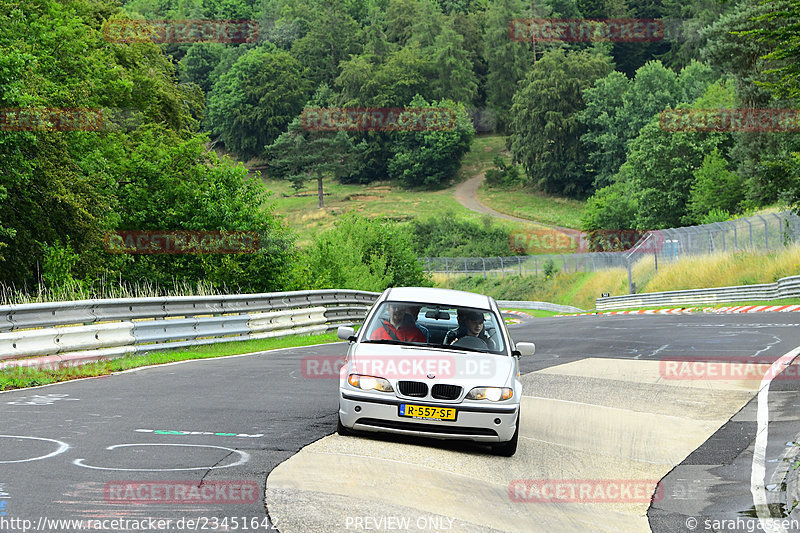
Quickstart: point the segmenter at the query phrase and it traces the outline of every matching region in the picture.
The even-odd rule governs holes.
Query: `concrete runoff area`
[[[622,359],[588,358],[524,374],[519,449],[512,458],[495,457],[478,445],[387,436],[354,437],[328,436],[309,445],[270,472],[266,486],[266,504],[271,520],[282,533],[368,530],[422,531],[607,532],[650,532],[647,514],[650,496],[658,493],[656,484],[743,408],[758,392],[760,379],[664,379],[660,361]],[[637,481],[647,486],[647,500],[619,497],[615,501],[591,502],[559,497],[543,501],[519,500],[512,487],[517,480],[549,480],[555,484],[592,480],[599,485],[605,482]]]

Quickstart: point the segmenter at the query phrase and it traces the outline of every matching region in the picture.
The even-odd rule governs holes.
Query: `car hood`
[[[382,344],[357,344],[348,357],[348,372],[364,374],[387,379],[393,383],[399,380],[415,380],[424,381],[430,384],[441,383],[455,384],[463,387],[474,386],[506,386],[515,369],[514,359],[510,356],[425,347],[418,347]]]

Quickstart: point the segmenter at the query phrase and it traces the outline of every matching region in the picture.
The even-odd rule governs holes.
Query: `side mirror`
[[[533,356],[535,353],[535,344],[530,342],[520,342],[516,344],[515,349],[512,353],[513,355],[526,356]]]
[[[346,326],[339,326],[337,329],[337,337],[343,340],[354,341],[355,339],[355,332],[354,328]]]

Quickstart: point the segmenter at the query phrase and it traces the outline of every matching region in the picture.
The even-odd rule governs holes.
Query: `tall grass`
[[[772,283],[783,277],[800,274],[800,245],[795,245],[776,252],[764,253],[744,252],[729,252],[705,256],[685,258],[675,262],[659,265],[659,270],[645,286],[647,292],[741,285]]]
[[[652,256],[645,256],[632,266],[632,277],[638,293],[770,283],[787,276],[800,275],[800,244],[775,252],[766,253],[750,252],[730,252],[704,256],[688,257],[669,263],[659,263],[657,273]],[[626,268],[611,268],[591,273],[569,273],[559,272],[550,278],[531,276],[517,276],[486,280],[482,278],[460,277],[445,279],[434,277],[434,281],[440,286],[484,293],[499,299],[546,301],[574,306],[583,309],[593,309],[597,298],[603,293],[614,295],[628,294],[628,277]]]
[[[211,284],[204,281],[193,283],[183,280],[175,280],[173,285],[167,288],[145,280],[133,284],[120,281],[110,281],[107,277],[90,284],[78,281],[67,283],[57,287],[50,287],[42,283],[33,291],[0,284],[0,305],[63,301],[110,298],[154,297],[163,296],[199,296],[240,292],[238,287],[215,287]]]

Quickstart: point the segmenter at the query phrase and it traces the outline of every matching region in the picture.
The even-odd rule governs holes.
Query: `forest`
[[[24,293],[64,284],[135,283],[145,280],[162,287],[202,281],[219,290],[266,291],[329,287],[379,289],[389,285],[426,283],[410,234],[394,224],[348,214],[307,248],[298,248],[260,178],[241,163],[256,161],[266,177],[290,180],[297,188],[328,176],[352,185],[387,180],[419,192],[450,186],[475,137],[490,132],[504,135],[513,164],[499,164],[491,179],[502,185],[506,180],[550,195],[589,200],[581,226],[586,231],[614,229],[648,230],[724,220],[767,206],[797,207],[800,202],[800,1],[653,0],[155,0],[0,0],[0,284]],[[128,230],[247,231],[266,236],[257,253],[160,255],[110,254],[105,243],[109,233]],[[308,128],[309,110],[340,109],[435,109],[450,119],[447,126],[414,130]],[[646,21],[654,29],[642,37],[581,37],[574,29],[587,21],[595,29],[602,20]],[[782,118],[765,127],[719,126],[719,112],[780,111]],[[203,38],[175,31],[170,21],[228,21],[224,32],[214,26]],[[561,21],[559,37],[530,21]],[[705,118],[677,127],[664,121],[677,115]]]

